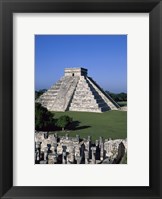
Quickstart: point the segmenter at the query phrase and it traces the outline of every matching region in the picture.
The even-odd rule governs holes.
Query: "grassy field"
[[[95,140],[99,138],[99,136],[101,136],[105,138],[113,138],[111,139],[126,138],[127,136],[127,112],[121,111],[109,111],[102,113],[98,113],[78,112],[54,112],[54,117],[57,118],[61,116],[62,115],[67,115],[73,118],[73,124],[76,128],[73,130],[65,130],[65,132],[58,131],[58,135],[65,135],[67,132],[71,137],[76,136],[76,134],[80,135],[81,138],[87,138],[88,135],[92,136],[92,139]]]

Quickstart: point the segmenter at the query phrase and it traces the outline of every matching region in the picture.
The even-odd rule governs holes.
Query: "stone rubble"
[[[79,135],[76,135],[76,137],[69,137],[68,133],[67,135],[61,137],[56,134],[58,133],[52,134],[47,133],[49,132],[40,132],[36,131],[35,134],[35,164],[116,164],[120,163],[121,160],[124,155],[127,151],[127,139],[118,139],[114,140],[108,139],[104,139],[101,137],[93,143],[90,136],[86,139],[85,138],[81,139]]]

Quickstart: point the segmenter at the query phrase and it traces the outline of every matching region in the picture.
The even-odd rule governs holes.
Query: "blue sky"
[[[64,68],[75,67],[83,67],[88,69],[88,76],[92,77],[103,89],[116,93],[123,92],[127,92],[127,35],[35,35],[35,90],[45,89],[49,88],[64,75]]]

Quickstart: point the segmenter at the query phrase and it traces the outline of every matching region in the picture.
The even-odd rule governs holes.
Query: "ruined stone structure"
[[[90,136],[89,135],[87,139],[84,139],[86,138],[80,139],[79,135],[76,135],[76,137],[69,137],[68,133],[66,136],[60,137],[56,133],[48,136],[48,132],[35,132],[35,163],[38,164],[119,164],[122,159],[124,155],[127,151],[127,140],[117,139],[118,140],[104,139],[101,137],[93,143]]]
[[[81,68],[65,68],[65,72],[63,77],[46,92],[42,95],[41,95],[37,101],[38,102],[40,103],[50,111],[75,111],[96,112],[104,112],[108,110],[118,110],[119,106],[110,96],[101,89],[93,79],[87,76],[87,69]]]

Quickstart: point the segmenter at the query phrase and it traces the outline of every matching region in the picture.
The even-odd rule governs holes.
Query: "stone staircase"
[[[65,76],[62,79],[62,80],[61,84],[59,88],[59,92],[58,92],[56,97],[55,98],[53,105],[51,106],[49,110],[52,111],[64,111],[68,110],[71,100],[77,84],[79,79],[79,77],[75,77],[69,76],[71,77]]]
[[[77,77],[66,77],[64,76],[54,85],[46,92],[37,99],[36,102],[40,103],[46,108],[50,111],[65,111],[67,110],[69,105],[76,86],[79,78]]]
[[[82,111],[97,112],[101,112],[106,111],[110,109],[103,99],[100,96],[93,86],[87,81],[86,77],[82,76],[81,75],[75,91],[72,101],[69,108],[70,111]]]
[[[60,87],[63,81],[63,78],[61,79],[57,82],[49,89],[35,101],[42,104],[41,105],[49,110],[50,110],[53,105],[54,102],[57,96],[60,89]]]

